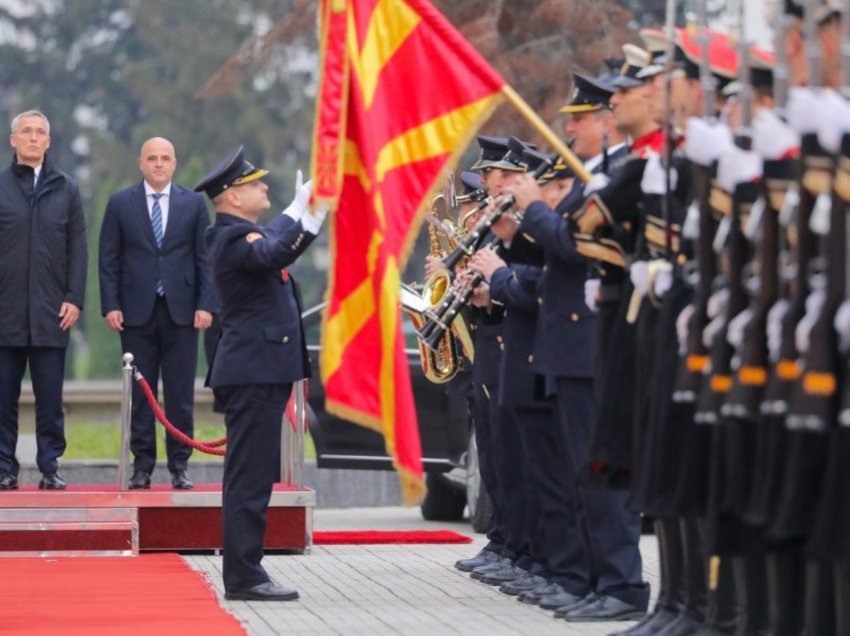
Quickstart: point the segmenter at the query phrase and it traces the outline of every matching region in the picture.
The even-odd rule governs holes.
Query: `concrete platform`
[[[19,510],[43,511],[44,520],[57,521],[65,510],[70,518],[78,511],[104,509],[128,509],[136,511],[138,522],[138,550],[217,550],[221,548],[221,484],[197,484],[193,490],[179,491],[165,485],[155,485],[149,490],[121,490],[115,485],[71,485],[63,491],[40,491],[31,485],[12,491],[0,491],[0,525],[7,516],[11,522]],[[278,484],[273,492],[269,508],[266,544],[269,548],[308,553],[312,545],[312,513],[316,500],[315,491],[307,488],[297,489]],[[20,553],[22,545],[49,545],[52,553],[63,552],[60,536],[53,532],[45,544],[42,540],[46,535],[36,527],[25,531],[12,529],[0,530],[0,556],[5,552]],[[87,548],[86,539],[78,535],[67,534],[75,549],[83,553]],[[104,549],[93,532],[89,534],[91,552]]]

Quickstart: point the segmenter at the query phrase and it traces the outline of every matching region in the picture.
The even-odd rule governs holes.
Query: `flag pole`
[[[511,86],[505,84],[501,90],[506,99],[514,106],[526,121],[535,128],[563,159],[581,181],[586,184],[590,179],[591,175],[582,162],[567,146],[563,141],[536,113]]]

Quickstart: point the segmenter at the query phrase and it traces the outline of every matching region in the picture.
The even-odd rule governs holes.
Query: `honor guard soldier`
[[[266,226],[258,225],[259,217],[269,208],[268,187],[261,179],[268,173],[245,160],[242,146],[231,153],[193,188],[206,193],[215,205],[216,219],[206,236],[216,293],[220,304],[221,328],[206,383],[214,390],[217,411],[226,413],[227,445],[223,482],[223,577],[227,600],[290,600],[298,597],[298,592],[274,584],[261,565],[267,510],[273,486],[278,477],[282,419],[293,383],[311,375],[301,320],[300,302],[294,280],[286,269],[306,250],[320,230],[324,212],[310,213],[308,207],[312,183],[302,184],[299,170],[294,202]]]

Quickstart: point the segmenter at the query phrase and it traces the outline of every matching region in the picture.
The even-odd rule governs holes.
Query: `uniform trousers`
[[[499,486],[499,470],[497,466],[494,443],[493,426],[491,415],[490,392],[481,385],[476,383],[473,390],[472,402],[473,424],[479,463],[480,474],[486,491],[493,505],[493,514],[490,520],[487,532],[488,543],[486,549],[508,558],[514,558],[514,555],[504,553],[506,549],[506,532],[504,526],[504,504]]]
[[[513,408],[500,406],[495,395],[491,402],[491,421],[493,425],[493,443],[496,465],[498,486],[503,504],[503,524],[506,547],[502,556],[512,559],[518,567],[529,570],[533,567],[530,551],[530,541],[533,528],[528,490],[527,473],[519,430],[520,423],[516,420]]]
[[[530,544],[533,563],[532,571],[555,583],[577,596],[584,596],[591,590],[589,566],[585,557],[582,540],[576,518],[577,511],[574,499],[574,483],[564,468],[565,444],[559,430],[553,408],[515,408],[515,415],[528,470],[527,481],[530,493],[528,500],[532,509],[529,516],[532,523]]]
[[[192,325],[185,326],[176,324],[171,317],[165,298],[158,297],[150,318],[141,326],[125,327],[121,334],[121,342],[124,351],[134,354],[134,364],[147,380],[154,394],[158,394],[160,370],[162,374],[165,408],[166,414],[171,423],[188,436],[193,438],[193,422],[194,388],[197,364],[198,334]],[[131,425],[131,447],[134,457],[134,469],[152,473],[156,462],[156,426],[153,414],[140,387],[134,382]],[[169,471],[185,470],[193,449],[167,434],[166,445]]]
[[[58,458],[62,456],[66,447],[64,431],[64,415],[62,397],[66,349],[57,347],[0,347],[0,470],[17,476],[19,469],[19,463],[15,454],[18,435],[19,400],[22,381],[28,362],[36,406],[36,435],[37,449],[36,460],[39,470],[46,475],[58,470]]]
[[[227,451],[224,468],[222,505],[223,543],[223,579],[226,591],[243,590],[270,580],[261,563],[268,507],[274,483],[280,478],[281,427],[286,405],[291,393],[292,384],[263,384],[259,385],[227,386],[214,388],[217,406],[224,411],[227,434]]]
[[[596,582],[596,592],[615,597],[641,610],[648,606],[649,586],[642,578],[642,563],[639,547],[641,524],[639,515],[629,510],[627,505],[629,494],[627,490],[612,490],[589,486],[579,482],[578,478],[588,460],[590,433],[589,428],[594,416],[593,380],[581,378],[557,378],[557,407],[560,427],[567,446],[565,461],[573,479],[575,498],[578,503],[579,523],[585,524],[588,532],[581,534],[587,542],[584,548]],[[623,427],[631,428],[631,421],[624,421]]]

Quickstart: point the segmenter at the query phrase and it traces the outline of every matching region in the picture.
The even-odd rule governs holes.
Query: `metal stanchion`
[[[117,480],[119,489],[124,489],[128,488],[129,472],[130,434],[131,426],[133,368],[132,363],[135,357],[130,353],[123,354],[122,383],[120,445]]]
[[[292,415],[295,421],[290,421],[290,417],[288,412],[284,414],[281,436],[281,482],[296,488],[302,488],[302,470],[304,458],[304,438],[306,430],[306,379],[294,382],[291,395],[292,407]]]

